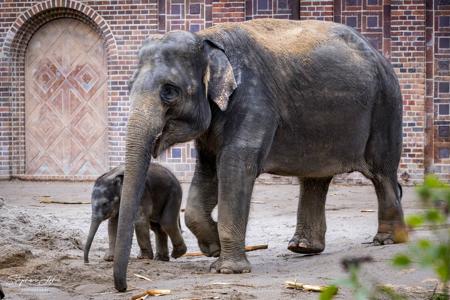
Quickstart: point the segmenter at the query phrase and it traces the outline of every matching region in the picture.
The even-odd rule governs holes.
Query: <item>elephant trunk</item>
[[[126,291],[127,287],[126,279],[127,269],[131,248],[132,242],[134,223],[141,198],[144,190],[147,171],[151,160],[151,149],[157,135],[161,130],[161,116],[158,109],[145,104],[140,106],[136,106],[132,109],[127,129],[125,166],[124,181],[122,191],[119,213],[118,227],[114,257],[114,281],[116,289],[120,292]]]
[[[85,263],[89,263],[89,258],[88,260],[89,253],[93,239],[102,221],[101,219],[93,218],[92,218],[89,232],[87,240],[85,245],[84,252],[84,261]]]

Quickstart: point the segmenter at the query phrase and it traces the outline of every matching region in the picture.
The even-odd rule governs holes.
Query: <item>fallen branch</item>
[[[375,210],[369,209],[363,209],[359,211],[362,212],[367,212],[365,213],[371,212],[375,212]]]
[[[249,246],[245,246],[245,251],[248,252],[259,250],[268,249],[268,245],[266,244],[262,244],[264,245],[257,245]],[[189,257],[203,256],[206,255],[201,252],[189,252],[185,254],[182,256]]]
[[[151,282],[152,280],[149,278],[145,276],[137,274],[134,274],[134,276],[138,277],[138,278],[146,280]]]
[[[131,300],[138,300],[145,299],[146,296],[155,296],[168,295],[172,292],[169,290],[164,290],[150,289],[152,290],[147,290],[144,292],[137,295],[132,296]]]
[[[450,224],[441,224],[437,225],[422,225],[419,227],[413,229],[412,231],[432,230],[443,229],[445,229],[450,228]]]
[[[251,203],[260,204],[266,204],[266,203],[262,201],[258,201],[254,200],[255,201],[251,201]]]
[[[216,285],[223,286],[228,285],[244,287],[248,287],[255,288],[255,286],[246,284],[235,283],[229,282],[231,283],[223,282],[214,282],[210,284],[212,285]]]
[[[309,285],[293,281],[286,281],[285,284],[286,284],[286,288],[291,289],[295,289],[307,291],[318,292],[322,292],[326,287],[327,286]]]
[[[268,249],[268,245],[266,244],[262,244],[260,245],[246,246],[245,249],[246,252],[249,252],[259,250]]]
[[[50,199],[52,198],[48,196],[43,196],[38,199],[40,199],[40,203],[51,204],[91,204],[91,202],[81,202],[83,201],[74,202],[62,201]]]

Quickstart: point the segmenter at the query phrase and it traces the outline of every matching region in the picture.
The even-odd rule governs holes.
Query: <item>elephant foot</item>
[[[394,244],[394,241],[393,234],[389,233],[377,233],[374,238],[373,240],[373,244],[374,246],[387,245]]]
[[[320,253],[325,249],[325,245],[324,241],[318,241],[316,240],[310,241],[304,238],[299,238],[298,236],[294,236],[289,242],[288,246],[288,250],[289,250],[296,253],[307,254],[316,254]]]
[[[109,262],[114,260],[114,255],[109,253],[106,253],[103,258],[104,261],[108,261]]]
[[[199,247],[202,253],[203,253],[208,257],[219,257],[220,255],[220,249],[221,251],[220,244],[218,243],[212,243],[206,244],[208,243],[203,243],[199,242]]]
[[[250,273],[251,271],[251,265],[245,256],[243,256],[236,260],[234,259],[225,259],[221,258],[217,259],[214,263],[211,264],[210,269],[211,272],[226,274],[246,273]]]
[[[172,251],[171,256],[172,257],[176,259],[182,256],[187,252],[187,248],[185,244],[183,244],[179,246],[175,246]]]
[[[136,257],[139,259],[148,259],[152,260],[154,257],[152,252],[147,251],[143,251],[141,250],[140,254]]]
[[[380,223],[379,229],[373,240],[373,245],[377,246],[382,245],[387,245],[397,243],[403,243],[408,241],[408,231],[406,227],[403,223],[394,225],[387,223]]]
[[[394,232],[388,233],[378,232],[375,236],[373,240],[373,245],[376,246],[384,245],[388,245],[396,243],[403,243],[407,241],[408,239],[408,234],[406,230],[406,228],[404,231]]]
[[[154,260],[159,261],[169,261],[170,259],[168,255],[164,254],[156,253],[156,256],[155,254]]]

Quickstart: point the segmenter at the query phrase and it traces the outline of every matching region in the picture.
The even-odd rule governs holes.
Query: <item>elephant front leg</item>
[[[150,229],[149,218],[145,216],[142,215],[141,214],[135,224],[135,229],[137,241],[140,248],[140,253],[138,256],[139,259],[153,259],[153,251],[150,238]]]
[[[212,218],[211,213],[216,206],[218,201],[218,191],[217,178],[215,164],[215,158],[204,155],[199,149],[199,157],[193,179],[190,187],[185,214],[185,222],[187,226],[197,238],[200,250],[206,255],[211,257],[215,257],[219,256],[221,250],[217,227],[217,223]]]
[[[108,221],[108,230],[109,248],[107,252],[105,254],[103,259],[106,261],[113,261],[114,259],[114,255],[116,239],[117,232],[118,216],[112,216]]]
[[[325,237],[326,229],[325,208],[326,196],[332,177],[327,178],[308,178],[300,179],[300,199],[298,207],[297,224],[295,233],[288,245],[288,249],[293,252],[306,254],[319,253],[323,251],[325,247]]]
[[[219,180],[218,228],[221,247],[221,251],[219,259],[211,265],[211,270],[218,272],[227,274],[234,273],[246,273],[251,271],[251,266],[245,254],[245,240],[250,204],[251,196],[257,173],[257,161],[251,156],[239,156],[247,151],[227,151],[221,156],[218,175]]]

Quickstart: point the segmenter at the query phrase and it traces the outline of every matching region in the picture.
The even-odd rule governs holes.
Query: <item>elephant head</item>
[[[139,53],[139,65],[130,82],[130,91],[131,109],[127,127],[125,172],[120,209],[117,239],[115,250],[114,273],[115,288],[119,291],[126,291],[126,274],[133,233],[133,226],[140,199],[143,193],[147,169],[151,159],[173,144],[195,139],[207,131],[211,120],[211,105],[217,105],[222,111],[227,108],[228,100],[236,86],[233,70],[225,53],[213,42],[190,32],[178,31],[151,38],[145,41]]]

